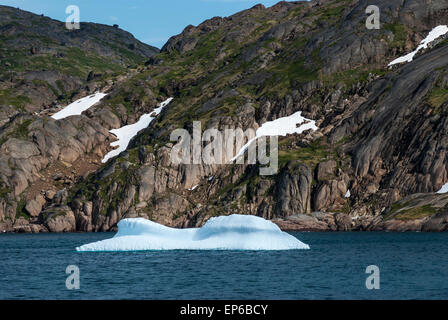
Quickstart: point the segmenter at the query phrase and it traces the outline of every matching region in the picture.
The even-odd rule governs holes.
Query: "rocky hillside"
[[[0,6],[0,206],[0,219],[15,219],[23,211],[30,199],[35,197],[43,190],[51,189],[54,185],[47,181],[35,181],[50,175],[59,175],[61,181],[72,181],[75,177],[97,169],[99,165],[93,162],[93,157],[86,154],[109,144],[105,140],[109,135],[108,131],[94,120],[84,120],[72,118],[67,121],[56,122],[47,117],[72,101],[99,90],[107,90],[129,74],[133,73],[137,67],[159,52],[157,48],[149,46],[135,39],[131,34],[116,27],[83,22],[79,30],[66,30],[65,23],[10,7]],[[79,168],[69,168],[66,160],[74,157],[82,159],[78,164]],[[32,214],[36,214],[40,207],[32,202],[35,208]],[[34,189],[29,188],[34,182]],[[56,192],[60,187],[54,187]]]
[[[435,193],[448,181],[448,141],[445,132],[448,125],[448,36],[440,37],[418,53],[412,62],[387,67],[391,61],[414,50],[434,27],[448,24],[448,3],[444,0],[378,0],[374,1],[326,0],[306,2],[281,2],[269,8],[260,5],[226,18],[215,17],[197,26],[189,26],[179,35],[172,37],[159,53],[137,68],[127,72],[108,86],[108,96],[82,115],[58,122],[50,121],[44,113],[30,125],[4,140],[0,152],[0,172],[3,182],[3,199],[0,203],[0,228],[10,231],[112,231],[123,217],[145,217],[167,225],[182,227],[202,225],[210,216],[238,213],[258,215],[274,221],[287,230],[447,230],[448,214],[447,195]],[[259,165],[174,165],[170,160],[170,133],[179,127],[192,131],[192,122],[200,120],[203,128],[259,128],[263,123],[294,114],[300,110],[306,118],[315,120],[319,130],[279,138],[279,172],[274,176],[259,176]],[[175,97],[153,123],[132,141],[127,151],[102,166],[97,162],[107,150],[112,137],[107,130],[135,122],[167,97]],[[381,11],[381,28],[369,30],[365,27],[367,5],[377,5]],[[70,139],[52,143],[59,127],[70,127]]]
[[[125,72],[127,68],[141,64],[159,51],[157,48],[151,47],[137,40],[129,33],[115,27],[91,23],[81,23],[80,30],[69,30],[65,28],[65,23],[7,6],[0,6],[0,104],[3,109],[13,106],[17,111],[24,111],[37,112],[61,102],[67,102],[93,80],[100,80],[105,81]],[[0,120],[5,121],[14,111],[6,112],[1,109]]]

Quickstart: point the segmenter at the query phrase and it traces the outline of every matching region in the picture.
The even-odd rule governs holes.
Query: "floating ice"
[[[71,116],[76,115],[81,115],[84,111],[88,109],[97,103],[108,94],[101,93],[95,93],[95,94],[82,98],[72,103],[53,115],[52,116],[53,119],[58,120]]]
[[[398,58],[391,62],[388,66],[390,66],[401,63],[408,62],[412,62],[416,54],[422,49],[426,49],[431,42],[432,42],[441,36],[445,35],[448,31],[448,26],[446,25],[441,25],[436,27],[435,27],[421,43],[417,48],[416,50],[404,56]]]
[[[443,194],[448,193],[448,183],[446,183],[446,184],[442,186],[442,188],[438,191],[436,192],[439,194]]]
[[[259,217],[244,215],[231,215],[212,218],[201,228],[189,229],[176,229],[167,227],[142,218],[120,220],[118,224],[119,231],[113,238],[89,244],[76,248],[77,251],[130,251],[153,250],[280,250],[309,249],[309,246],[303,243],[293,236],[280,230],[278,226],[271,222]]]
[[[313,120],[307,119],[301,116],[302,111],[299,111],[290,116],[279,118],[275,120],[264,123],[256,132],[256,137],[252,139],[245,145],[241,148],[235,157],[229,161],[232,162],[245,153],[245,152],[254,141],[261,137],[266,136],[284,136],[296,133],[300,134],[310,129],[314,131],[318,130],[318,128]],[[297,126],[303,123],[308,122],[300,126]]]
[[[110,130],[110,132],[116,136],[118,140],[111,143],[111,146],[114,147],[118,146],[119,147],[111,151],[102,159],[102,163],[106,163],[110,159],[118,155],[122,152],[125,151],[133,137],[137,135],[140,131],[148,127],[155,117],[150,116],[154,114],[159,115],[163,108],[171,102],[174,98],[170,98],[161,103],[160,107],[157,108],[152,112],[148,114],[144,114],[140,117],[139,121],[131,125],[129,125],[116,129]]]

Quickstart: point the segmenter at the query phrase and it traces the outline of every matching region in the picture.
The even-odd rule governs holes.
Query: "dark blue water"
[[[80,234],[0,235],[0,299],[448,299],[448,233],[292,233],[311,246],[311,250],[269,252],[224,251],[177,251],[109,253],[75,253],[76,246],[112,237],[111,233],[101,234]],[[65,286],[66,276],[65,270],[68,265],[78,265],[80,270],[80,290],[70,291]],[[368,275],[364,272],[369,265],[377,265],[380,270],[380,290],[367,290],[365,284]]]

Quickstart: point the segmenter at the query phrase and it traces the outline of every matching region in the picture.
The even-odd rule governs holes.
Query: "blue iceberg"
[[[280,230],[278,226],[271,222],[259,217],[244,215],[233,215],[210,218],[202,228],[180,229],[170,228],[142,218],[120,220],[118,224],[119,231],[113,238],[77,247],[76,250],[80,252],[121,251],[166,250],[286,250],[309,249],[308,245],[303,243],[293,236]]]

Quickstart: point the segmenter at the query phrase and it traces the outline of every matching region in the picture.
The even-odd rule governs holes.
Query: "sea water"
[[[311,250],[265,251],[198,251],[184,250],[125,252],[76,252],[75,248],[85,244],[112,238],[114,233],[82,233],[76,234],[0,234],[0,299],[448,299],[448,233],[290,233],[310,246]],[[80,290],[68,290],[66,286],[66,267],[73,264],[79,268]],[[379,266],[380,290],[368,290],[366,286],[366,268],[371,265]]]

